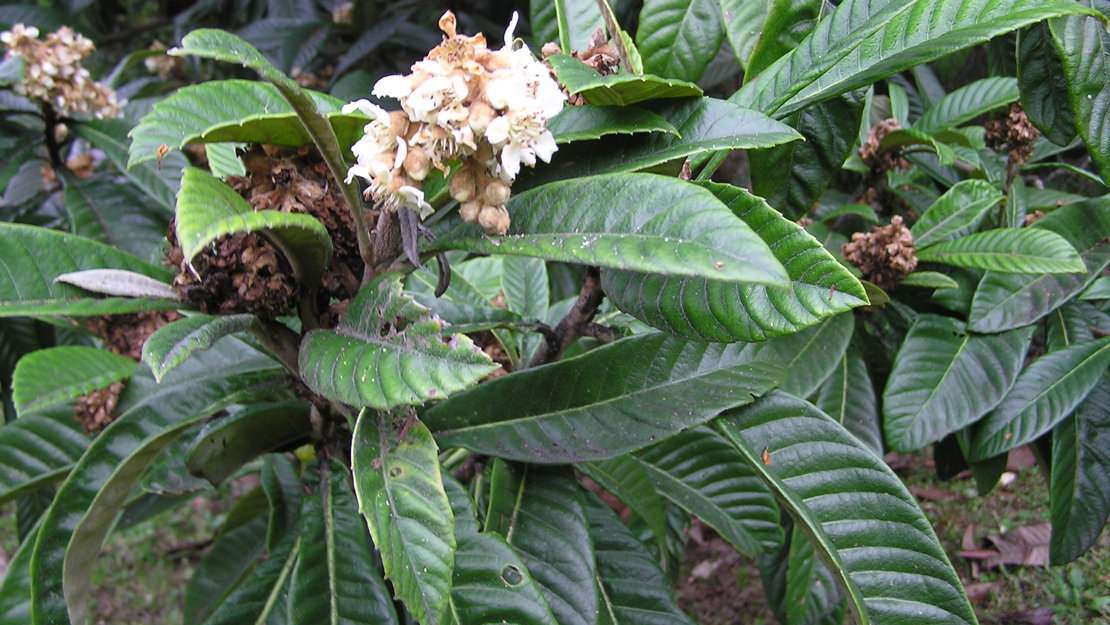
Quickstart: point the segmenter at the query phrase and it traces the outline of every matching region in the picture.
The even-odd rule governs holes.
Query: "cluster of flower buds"
[[[119,116],[121,110],[115,91],[91,79],[88,70],[81,65],[81,61],[92,53],[96,47],[91,41],[66,26],[48,35],[45,41],[40,41],[38,28],[15,24],[10,31],[0,32],[0,42],[6,47],[8,57],[21,56],[26,64],[24,78],[14,86],[17,93],[48,103],[60,114],[67,116],[77,114],[100,119]]]
[[[522,164],[534,167],[538,159],[548,162],[557,148],[553,137],[546,127],[547,121],[561,110],[566,98],[545,64],[535,59],[525,44],[512,38],[517,19],[515,14],[505,34],[505,47],[496,51],[488,49],[482,34],[470,37],[456,33],[455,15],[447,11],[438,23],[446,36],[424,59],[413,65],[411,74],[386,76],[375,84],[373,95],[398,99],[402,110],[387,112],[364,99],[348,104],[344,111],[361,110],[373,119],[352,149],[358,160],[347,178],[358,176],[371,183],[367,192],[388,207],[408,206],[424,217],[432,212],[420,186],[433,167],[445,172],[452,166],[457,167],[448,185],[452,197],[460,202],[460,214],[465,221],[480,224],[488,234],[504,234],[511,223],[505,205]]]

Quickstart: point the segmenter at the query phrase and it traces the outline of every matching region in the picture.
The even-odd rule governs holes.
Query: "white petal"
[[[502,167],[501,178],[512,181],[520,171],[521,153],[520,146],[514,143],[510,143],[504,147],[501,153],[501,161]]]
[[[493,145],[497,145],[506,142],[509,137],[510,123],[507,117],[503,115],[497,117],[490,122],[486,129],[485,135],[487,140]]]
[[[525,96],[526,85],[521,77],[512,72],[502,70],[496,73],[494,79],[490,80],[486,88],[486,96],[492,107],[496,109],[521,109]]]
[[[375,85],[372,91],[372,94],[379,97],[391,97],[397,99],[401,99],[409,95],[412,91],[411,85],[408,77],[401,75],[391,75],[381,78]]]
[[[558,148],[551,132],[545,129],[536,139],[532,146],[536,155],[542,160],[549,163],[553,154]]]
[[[518,13],[514,10],[512,17],[504,35],[505,46],[510,47],[514,38],[514,32],[519,19]]]
[[[396,156],[394,162],[394,168],[400,168],[407,156],[408,145],[404,139],[398,138],[397,145]]]
[[[348,174],[345,180],[346,183],[350,183],[356,176],[364,179],[368,181],[372,179],[371,175],[367,167],[360,165],[354,165],[349,168]]]

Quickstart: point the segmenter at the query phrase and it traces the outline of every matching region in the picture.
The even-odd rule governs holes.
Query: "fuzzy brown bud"
[[[473,132],[477,135],[484,135],[487,128],[496,115],[496,113],[490,104],[484,100],[478,100],[471,105],[468,117],[468,123]]]
[[[403,163],[404,170],[411,179],[418,181],[423,181],[427,176],[431,169],[431,160],[423,149],[417,146],[409,148]]]
[[[492,180],[485,187],[483,194],[484,199],[491,205],[500,206],[505,204],[509,199],[511,192],[509,185],[499,180]]]
[[[460,216],[465,223],[477,223],[480,211],[482,206],[478,200],[464,202],[462,203],[459,210]]]
[[[474,175],[469,168],[464,167],[456,172],[449,181],[449,192],[454,199],[460,202],[468,202],[476,198],[476,183]]]
[[[510,224],[510,219],[507,210],[502,206],[483,205],[478,217],[478,222],[486,232],[491,235],[501,235],[506,233]]]

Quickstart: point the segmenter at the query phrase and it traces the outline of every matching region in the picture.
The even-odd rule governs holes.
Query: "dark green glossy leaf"
[[[516,551],[497,533],[479,532],[474,510],[464,489],[454,478],[445,475],[444,484],[455,517],[455,532],[458,543],[451,592],[451,611],[458,625],[475,622],[496,622],[500,620],[527,625],[558,625],[528,569]]]
[[[312,284],[319,280],[332,255],[331,239],[326,229],[319,221],[310,215],[269,210],[254,211],[248,202],[223,182],[200,169],[188,168],[183,174],[182,185],[178,198],[175,224],[177,237],[187,261],[220,237],[243,232],[264,232],[283,253],[298,278],[304,283]]]
[[[715,0],[645,0],[639,16],[639,23],[636,33],[636,44],[644,60],[644,70],[650,74],[696,82],[700,79],[710,61],[715,57],[724,37],[720,11]]]
[[[901,452],[916,451],[980,419],[999,403],[1012,387],[1023,364],[1033,329],[1029,327],[994,335],[980,335],[968,333],[964,324],[952,318],[922,313],[909,330],[895,360],[883,394],[884,431],[887,443],[893,450]]]
[[[277,550],[279,545],[287,536],[296,534],[299,526],[304,491],[300,476],[300,462],[285,455],[271,454],[263,458],[263,465],[260,477],[262,490],[268,502],[269,509],[266,539],[268,550]]]
[[[1078,253],[1062,236],[1048,230],[1025,228],[999,228],[971,234],[957,239],[938,243],[917,250],[918,260],[1007,273],[1076,273],[1085,271],[1085,266]]]
[[[821,385],[813,404],[853,434],[871,450],[881,456],[883,452],[883,444],[877,400],[869,371],[863,357],[857,349],[849,347],[839,361],[832,373]]]
[[[156,380],[160,380],[168,372],[185,361],[196,352],[210,348],[218,340],[232,334],[250,329],[258,323],[257,317],[247,314],[216,316],[198,315],[179,320],[166,325],[151,334],[143,344],[142,353],[143,362],[150,366]]]
[[[723,202],[767,244],[790,276],[792,287],[790,291],[757,285],[733,284],[698,278],[682,278],[623,271],[606,271],[601,274],[605,292],[618,307],[655,327],[675,335],[695,340],[720,342],[757,341],[798,331],[827,317],[868,303],[861,284],[810,235],[766,204],[762,199],[729,185],[706,183],[706,187]]]
[[[849,609],[876,625],[926,622],[970,625],[977,622],[960,581],[946,557],[930,525],[915,500],[885,463],[841,426],[803,400],[776,391],[754,404],[725,414],[716,424],[759,474],[797,524],[812,541],[817,552],[827,562],[847,598]]]
[[[793,334],[783,336],[766,343],[767,351],[761,352],[761,356],[778,359],[785,373],[778,386],[779,389],[805,397],[810,396],[835,369],[847,348],[854,329],[854,317],[850,314],[840,314],[826,319],[820,323]]]
[[[757,39],[745,70],[745,82],[750,82],[755,79],[773,62],[796,47],[813,29],[817,21],[825,11],[823,0],[771,0],[767,5],[765,18],[762,22],[761,34]]]
[[[991,184],[981,180],[966,180],[958,183],[949,189],[937,199],[911,228],[915,247],[922,248],[974,232],[986,216],[989,210],[1003,200],[1003,194]]]
[[[301,536],[290,534],[266,553],[266,558],[250,572],[249,576],[220,604],[209,618],[203,621],[204,625],[264,625],[283,615],[282,607],[288,599],[288,590],[291,574],[302,544]],[[285,623],[284,619],[277,622]]]
[[[862,102],[849,94],[814,105],[787,120],[805,139],[749,152],[752,182],[752,191],[785,214],[795,218],[806,214],[818,200],[851,152],[856,142],[856,128],[863,109]]]
[[[1019,98],[1018,80],[1012,77],[990,77],[979,80],[953,91],[927,109],[923,115],[914,122],[912,127],[917,130],[934,135],[946,130],[959,126],[993,110],[1003,107]]]
[[[693,621],[678,608],[674,599],[672,585],[644,547],[610,509],[594,495],[587,493],[583,499],[589,523],[589,537],[592,542],[597,564],[596,584],[598,588],[599,600],[597,622],[615,625],[694,625]]]
[[[264,553],[267,521],[266,515],[258,514],[237,527],[222,531],[211,548],[198,565],[185,591],[184,625],[198,625],[220,606],[226,598],[248,578],[258,564],[258,559]]]
[[[517,189],[531,188],[547,182],[573,177],[615,172],[637,171],[662,166],[671,167],[676,174],[683,159],[719,150],[762,148],[797,140],[801,137],[795,130],[756,111],[741,108],[727,101],[710,98],[682,98],[644,106],[663,117],[678,130],[679,135],[659,134],[608,137],[601,142],[582,142],[562,147],[551,166],[526,171],[516,182]]]
[[[842,3],[797,48],[780,59],[732,98],[738,103],[782,117],[816,102],[874,82],[884,77],[986,41],[996,36],[1047,18],[1082,12],[1086,10],[1076,3],[1065,0],[917,0],[909,2],[882,0],[856,0]]]
[[[577,462],[609,458],[637,449],[710,419],[725,408],[744,404],[773,387],[783,374],[778,361],[766,358],[753,346],[692,343],[656,334],[621,340],[578,357],[497,378],[426,410],[423,418],[445,445],[461,446],[498,457],[548,463]],[[547,390],[540,395],[534,391],[539,387]],[[640,364],[653,363],[647,370]]]
[[[1070,205],[1057,210],[1034,224],[1033,229],[1046,229],[1061,235],[1078,251],[1085,266],[1086,274],[1007,274],[987,272],[979,283],[968,316],[970,330],[982,332],[996,332],[1026,325],[1042,317],[1064,303],[1100,275],[1110,261],[1110,243],[1106,238],[1110,233],[1110,200],[1098,199]]]
[[[127,120],[93,120],[72,126],[73,132],[104,153],[114,166],[149,198],[155,200],[158,205],[157,213],[163,215],[167,218],[172,215],[182,169],[188,165],[188,160],[179,152],[167,153],[158,164],[147,162],[128,168],[129,150],[126,138],[132,126]],[[145,204],[136,207],[147,208]]]
[[[634,513],[651,531],[662,554],[666,554],[667,522],[666,502],[658,491],[655,483],[644,467],[633,456],[625,455],[599,461],[576,465],[577,470],[591,479],[602,488],[616,497]]]
[[[89,440],[79,422],[73,418],[71,410],[63,407],[58,414],[24,416],[0,427],[0,503],[6,503],[26,494],[62,480],[67,476],[73,465],[89,445]]]
[[[652,174],[612,174],[555,182],[513,196],[508,205],[513,221],[509,234],[502,237],[477,236],[477,225],[465,224],[437,238],[427,249],[459,249],[473,252],[537,256],[545,259],[675,275],[700,276],[731,282],[752,282],[779,287],[789,286],[786,272],[767,246],[745,223],[733,215],[712,193],[688,182]]]
[[[1045,342],[1048,351],[1054,351],[1075,344],[1095,339],[1093,329],[1099,326],[1099,312],[1091,306],[1083,302],[1074,300],[1050,312],[1045,321]]]
[[[549,41],[557,41],[563,50],[569,54],[574,49],[585,53],[590,38],[596,30],[604,25],[601,13],[595,1],[585,0],[555,0],[548,2],[539,2],[533,3],[532,15],[542,21],[553,22],[546,32],[548,36],[537,42],[537,49]],[[547,5],[546,14],[554,13],[554,19],[544,19],[536,5]]]
[[[1101,276],[1097,278],[1080,294],[1079,299],[1087,301],[1093,301],[1110,299],[1110,276]]]
[[[904,277],[899,284],[900,287],[904,286],[924,288],[941,289],[956,289],[960,286],[958,282],[944,273],[929,271],[912,272]]]
[[[129,134],[132,139],[127,167],[134,168],[144,162],[155,160],[162,144],[176,151],[189,143],[230,141],[263,143],[275,145],[298,146],[311,142],[311,138],[296,116],[293,109],[273,85],[256,81],[238,80],[224,80],[186,86],[154,105],[152,109]],[[334,114],[330,119],[347,146],[357,139],[366,123],[365,117],[337,114],[343,102],[325,95],[312,93],[312,98],[321,111]],[[163,166],[173,165],[168,159]]]
[[[119,250],[143,259],[152,259],[158,256],[161,245],[164,241],[169,216],[164,210],[152,208],[150,199],[135,186],[106,176],[83,180],[66,175],[67,183],[63,194],[65,207],[70,216],[72,232],[85,238],[110,245]]]
[[[707,427],[698,427],[683,432],[643,451],[637,458],[664,496],[711,527],[738,550],[751,557],[778,546],[783,540],[778,508],[770,493],[736,450]]]
[[[33,533],[29,534],[9,560],[6,571],[0,584],[0,625],[25,625],[31,621],[31,586],[30,565],[37,533],[37,526]]]
[[[80,346],[61,346],[34,351],[21,358],[14,371],[11,383],[14,403],[21,416],[31,412],[35,412],[75,398],[130,376],[136,367],[135,360],[96,348]]]
[[[1068,95],[1077,128],[1097,166],[1103,180],[1110,180],[1110,85],[1106,79],[1110,72],[1110,35],[1104,26],[1105,17],[1070,16],[1050,23],[1050,30],[1059,50],[1064,72],[1067,77]]]
[[[520,556],[560,625],[587,625],[593,622],[598,609],[598,598],[594,591],[596,568],[591,547],[588,526],[583,507],[581,488],[570,469],[565,467],[555,468],[511,464],[497,459],[492,470],[490,499],[484,531],[500,533]]]
[[[768,10],[768,3],[760,2],[751,2],[747,0],[719,0],[719,5],[723,16],[722,24],[729,42],[741,67],[747,70],[747,64],[753,50],[759,39],[761,28]]]
[[[209,422],[190,445],[186,466],[191,474],[203,477],[215,486],[221,484],[247,463],[268,452],[286,447],[298,441],[307,439],[312,430],[308,405],[298,401],[288,401],[275,404],[255,404],[239,413]]]
[[[311,465],[308,470],[310,475],[318,472],[317,480],[309,478],[314,484],[314,492],[303,500],[300,554],[292,573],[289,601],[289,625],[389,625],[399,622],[391,597],[375,565],[375,559],[364,522],[360,519],[358,505],[348,482],[348,473],[342,465],[334,464],[330,469],[321,465]]]
[[[386,577],[391,581],[396,595],[420,623],[436,624],[443,622],[448,606],[456,546],[453,515],[443,484],[435,441],[426,427],[416,420],[402,432],[402,417],[364,410],[359,417],[352,446],[352,468],[359,509],[366,519],[374,544],[381,554]]]
[[[1104,376],[1078,408],[1074,415],[1068,417],[1054,431],[1053,438],[1050,492],[1052,531],[1050,543],[1050,556],[1053,564],[1059,565],[1075,560],[1095,544],[1110,514],[1110,379]]]
[[[1059,145],[1068,145],[1076,134],[1075,120],[1068,98],[1068,78],[1046,22],[1032,26],[1022,33],[1019,41],[1017,78],[1020,87],[1022,104],[1029,118],[1048,140]]]
[[[304,337],[299,356],[299,368],[304,382],[315,391],[335,400],[352,405],[386,409],[401,405],[419,405],[431,399],[438,399],[470,386],[498,367],[464,335],[456,335],[447,343],[441,337],[442,324],[429,316],[427,310],[402,293],[400,279],[396,274],[388,274],[363,289],[350,305],[336,330],[314,330]],[[409,323],[400,330],[391,324],[399,317]]]
[[[1048,431],[1078,406],[1104,375],[1110,365],[1110,336],[1077,344],[1041,356],[1022,372],[1012,389],[990,415],[983,421],[974,434],[970,451],[970,460],[977,461],[987,459],[1030,442]]]
[[[82,270],[110,268],[132,271],[163,281],[169,281],[172,277],[165,269],[149,264],[101,243],[57,231],[15,224],[0,223],[0,294],[0,316],[67,314],[72,315],[93,315],[175,308],[178,303],[151,299],[93,298],[80,288],[53,281],[58,275]]]
[[[243,345],[237,352],[238,359],[211,352],[188,367],[182,367],[173,380],[157,386],[140,374],[133,377],[120,403],[121,414],[97,437],[60,488],[52,506],[45,517],[32,562],[34,610],[34,622],[38,624],[66,622],[84,623],[91,576],[101,544],[131,490],[159,452],[197,421],[230,404],[251,399],[274,389],[283,380],[281,375],[269,369],[274,363],[268,359],[242,359],[251,352]]]
[[[823,625],[843,622],[843,607],[841,593],[831,572],[817,554],[813,544],[807,540],[803,532],[786,517],[787,539],[779,549],[760,558],[759,563],[761,576],[769,602],[780,622],[786,625]],[[834,618],[839,606],[841,614],[839,619]]]
[[[642,108],[627,106],[605,106],[583,105],[565,107],[558,115],[550,120],[547,126],[559,144],[571,143],[577,141],[596,139],[606,135],[663,132],[678,136],[678,132],[671,123],[657,114]]]
[[[702,91],[697,85],[681,80],[665,78],[657,76],[619,73],[603,76],[592,68],[573,57],[562,55],[555,55],[546,59],[552,66],[561,84],[573,95],[581,95],[589,104],[625,106],[649,100],[669,98],[684,98],[702,95]]]

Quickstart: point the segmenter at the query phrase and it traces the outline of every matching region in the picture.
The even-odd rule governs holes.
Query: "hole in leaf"
[[[521,585],[524,580],[523,575],[519,568],[511,564],[505,566],[500,573],[500,577],[507,585],[515,587]]]
[[[389,469],[388,472],[389,477],[393,478],[397,478],[403,473],[403,469],[399,466],[394,466]]]

